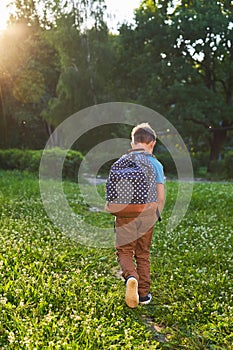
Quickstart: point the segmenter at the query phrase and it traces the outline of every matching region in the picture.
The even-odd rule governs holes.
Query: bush
[[[208,178],[209,180],[218,181],[226,179],[225,165],[224,160],[214,160],[213,162],[212,160],[209,166],[208,173],[207,172]]]
[[[224,155],[224,163],[225,173],[228,179],[233,179],[233,150],[229,151]]]
[[[200,152],[200,151],[193,154],[191,154],[192,163],[193,165],[193,169],[195,173],[199,174],[200,170],[200,168],[202,173],[202,169],[207,168],[209,160],[209,152]]]
[[[30,150],[10,149],[7,150],[0,150],[0,168],[6,170],[18,170],[22,171],[25,170],[34,173],[38,173],[43,150]],[[71,150],[68,151],[57,148],[52,149],[45,151],[50,159],[54,161],[55,157],[55,164],[59,164],[61,159],[64,155],[67,152],[63,167],[63,176],[73,180],[77,178],[78,170],[80,165],[83,158],[82,154],[79,152]]]
[[[0,150],[0,168],[6,170],[27,170],[33,172],[34,172],[38,171],[41,157],[42,153],[42,151],[37,151],[13,149],[9,149],[7,150]]]
[[[76,180],[78,175],[78,171],[81,163],[83,159],[83,155],[80,152],[72,150],[69,150],[67,153],[64,164],[63,171],[63,177],[71,179]]]

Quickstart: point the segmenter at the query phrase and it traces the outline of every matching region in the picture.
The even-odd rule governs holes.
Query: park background
[[[6,30],[0,33],[0,149],[42,150],[55,128],[69,116],[89,106],[107,102],[130,102],[148,107],[160,113],[174,125],[184,140],[191,156],[196,177],[216,179],[232,179],[233,125],[232,96],[233,92],[232,1],[143,1],[135,11],[132,23],[123,22],[118,28],[117,32],[108,28],[107,12],[104,1],[22,1],[15,1]],[[129,129],[121,125],[92,130],[88,136],[89,145],[86,141],[87,135],[76,142],[73,148],[84,154],[95,145],[110,136],[129,137]],[[175,173],[175,168],[165,148],[157,146],[158,158],[163,159],[166,173]],[[6,158],[2,155],[0,163],[3,168],[8,168],[5,158],[9,159],[9,151]],[[62,137],[58,134],[53,143],[62,147]],[[156,130],[160,133],[167,132],[163,130]]]
[[[233,83],[233,5],[231,0],[183,0],[179,1],[157,0],[145,0],[134,10],[134,21],[121,23],[116,31],[107,22],[105,3],[101,0],[64,1],[60,0],[15,0],[7,28],[0,33],[0,312],[0,348],[5,350],[26,349],[117,349],[159,349],[232,350],[233,339],[232,266],[233,227],[232,223],[233,201],[233,120],[232,105]],[[129,138],[131,126],[120,124],[111,124],[92,129],[76,141],[69,152],[64,148],[63,136],[55,131],[58,125],[71,115],[93,105],[116,101],[132,103],[148,107],[160,113],[172,123],[183,138],[192,160],[195,178],[201,180],[190,184],[193,188],[191,202],[184,218],[173,231],[167,228],[179,189],[175,165],[167,149],[159,141],[156,147],[156,156],[163,162],[166,175],[166,201],[161,223],[156,225],[151,250],[151,280],[152,304],[132,310],[126,307],[124,300],[124,284],[121,279],[114,248],[107,249],[86,245],[71,239],[48,218],[41,199],[38,177],[38,171],[43,149],[52,134],[55,148],[47,151],[58,160],[66,155],[63,171],[63,187],[66,198],[75,215],[85,223],[98,228],[113,228],[113,217],[101,211],[94,211],[86,202],[76,181],[80,163],[91,148],[111,137]],[[100,170],[102,175],[106,175],[110,165],[108,161]],[[82,232],[88,238],[89,232],[84,232],[81,226],[77,225],[77,235]],[[98,185],[98,192],[104,199],[104,185]],[[169,135],[169,130],[157,130],[159,135]],[[55,195],[55,203],[59,213],[60,199]],[[57,184],[48,179],[48,186]]]

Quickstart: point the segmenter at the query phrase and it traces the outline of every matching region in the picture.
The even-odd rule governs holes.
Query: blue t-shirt
[[[156,175],[156,179],[157,183],[164,184],[164,176],[163,165],[154,157],[149,155],[148,157],[154,168]]]
[[[162,184],[166,183],[165,182],[165,178],[163,169],[163,165],[153,156],[148,153],[149,152],[144,152],[148,157],[148,158],[152,164],[154,168],[154,170],[156,174],[156,182]],[[134,153],[142,153],[137,151]]]

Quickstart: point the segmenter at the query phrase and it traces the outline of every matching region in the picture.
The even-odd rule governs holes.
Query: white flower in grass
[[[49,310],[48,314],[44,317],[46,321],[47,323],[48,321],[48,323],[52,321],[53,315],[52,317],[52,312],[53,311]]]
[[[14,343],[15,341],[15,335],[13,331],[12,331],[10,332],[9,332],[8,336],[8,340],[10,344]]]
[[[29,347],[30,345],[31,340],[27,337],[24,337],[24,343],[27,349]]]
[[[8,301],[6,297],[0,296],[0,303],[2,304],[6,304],[7,302]]]

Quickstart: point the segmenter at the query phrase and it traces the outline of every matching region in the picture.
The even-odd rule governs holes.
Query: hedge
[[[6,150],[0,150],[0,169],[9,170],[18,170],[23,171],[25,170],[34,173],[38,173],[43,150],[30,150],[8,149]],[[55,167],[60,165],[60,159],[66,155],[63,167],[63,177],[76,181],[77,179],[78,172],[83,156],[80,152],[72,150],[67,151],[59,148],[53,148],[45,151]],[[226,179],[233,179],[233,149],[224,154],[224,157],[222,161],[217,161],[215,172],[220,171],[222,175],[221,176]],[[158,160],[160,160],[164,166],[165,174],[176,176],[177,172],[174,161],[169,153],[162,152],[157,155]],[[206,153],[201,153],[192,157],[193,169],[195,174],[207,161]],[[99,170],[100,174],[105,176],[108,174],[112,161],[108,161]],[[92,166],[89,164],[88,168],[90,167],[89,171],[91,171]],[[98,155],[96,155],[96,160],[98,160]],[[100,159],[104,159],[103,154]]]
[[[224,158],[225,172],[228,179],[233,179],[233,150],[228,151],[224,156]]]
[[[30,150],[10,149],[5,150],[0,150],[0,168],[4,170],[14,170],[27,171],[38,174],[41,159],[43,150]],[[59,148],[55,148],[48,150],[46,150],[47,156],[53,160],[53,165],[56,160],[58,165],[60,159],[62,159],[66,153],[66,157],[63,166],[63,177],[75,180],[77,179],[78,170],[82,160],[83,156],[80,152],[72,150],[68,150],[68,152]]]

